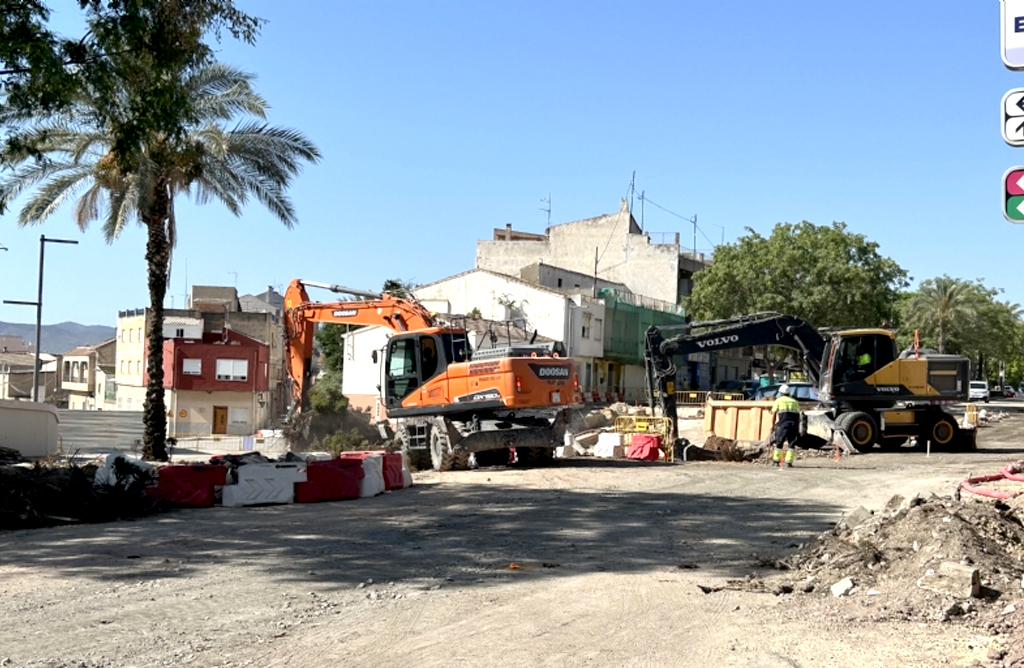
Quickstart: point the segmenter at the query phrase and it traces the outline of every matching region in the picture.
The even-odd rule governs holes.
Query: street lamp
[[[36,318],[35,341],[35,356],[33,374],[33,387],[32,394],[33,402],[39,402],[40,345],[41,333],[41,321],[43,294],[43,287],[44,251],[46,242],[70,244],[78,244],[77,240],[71,240],[47,238],[42,234],[40,238],[38,292],[37,301],[33,302],[28,301],[4,300],[4,304],[32,305],[36,306],[37,313]]]

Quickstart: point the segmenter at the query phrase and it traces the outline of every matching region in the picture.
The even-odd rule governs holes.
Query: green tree
[[[413,292],[417,286],[415,283],[398,278],[385,280],[381,292],[391,294],[399,298],[414,299]]]
[[[961,326],[976,315],[981,286],[944,275],[940,277],[922,281],[916,293],[906,303],[903,315],[906,323],[936,337],[938,351],[944,354],[947,350],[947,337],[953,328]]]
[[[344,361],[344,354],[343,335],[352,327],[336,323],[322,323],[315,333],[315,342],[321,353],[323,360],[323,366],[326,371],[331,372],[343,373]]]
[[[69,106],[19,127],[16,140],[7,145],[1,158],[15,169],[0,179],[0,206],[8,205],[22,193],[34,189],[19,213],[19,226],[41,223],[67,201],[76,198],[75,219],[83,231],[91,221],[102,218],[104,238],[111,244],[133,219],[148,229],[146,256],[151,307],[147,326],[148,382],[144,412],[144,454],[149,458],[166,459],[166,411],[163,396],[163,304],[167,287],[171,253],[177,234],[174,199],[184,192],[201,204],[218,199],[237,217],[251,195],[290,228],[297,218],[285,191],[304,161],[318,162],[320,153],[314,145],[297,131],[270,127],[262,122],[268,105],[250,86],[254,76],[215,62],[180,75],[178,83],[190,109],[187,132],[178,138],[164,132],[151,132],[135,139],[139,144],[129,152],[133,161],[126,170],[115,149],[119,136],[106,121],[108,115],[94,103],[108,91],[82,89]],[[242,122],[227,130],[225,123],[241,115],[261,120]],[[124,80],[121,93],[133,98],[130,80]]]
[[[902,323],[905,331],[917,331],[923,345],[933,346],[941,352],[960,354],[971,358],[976,377],[988,378],[988,361],[1006,362],[1009,377],[1016,378],[1024,366],[1024,345],[1024,325],[1020,305],[998,300],[1002,290],[985,286],[981,280],[971,281],[944,276],[922,281],[916,292],[911,294],[903,303]]]
[[[213,50],[206,40],[212,36],[219,40],[222,30],[252,45],[263,21],[237,9],[231,0],[77,0],[87,19],[87,32],[79,39],[56,34],[48,25],[50,12],[41,0],[0,0],[0,87],[4,88],[0,126],[13,127],[21,120],[73,106],[85,91],[96,94],[91,111],[99,117],[111,140],[113,158],[123,172],[131,171],[150,134],[162,133],[173,141],[188,135],[188,130],[201,120],[180,84],[182,73],[197,69],[213,61]]]
[[[843,222],[821,227],[805,221],[798,224],[778,223],[767,238],[750,229],[734,243],[716,247],[711,266],[695,275],[695,285],[687,306],[695,319],[725,318],[766,311],[775,311],[801,317],[816,326],[876,326],[884,321],[893,322],[898,294],[907,284],[907,273],[894,261],[879,254],[878,245],[862,235],[848,232]]]

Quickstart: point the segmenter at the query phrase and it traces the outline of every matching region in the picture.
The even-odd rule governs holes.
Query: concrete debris
[[[832,585],[830,589],[833,597],[840,597],[849,595],[856,586],[851,578],[847,577]]]
[[[859,507],[847,514],[843,520],[849,528],[855,528],[868,519],[874,514],[869,510],[863,506],[859,506]]]
[[[953,562],[943,561],[933,568],[929,568],[924,575],[918,580],[917,585],[922,588],[959,599],[975,598],[981,595],[981,579],[979,570],[968,565]]]
[[[576,457],[576,451],[573,445],[563,445],[555,448],[553,455],[555,459],[566,459]]]

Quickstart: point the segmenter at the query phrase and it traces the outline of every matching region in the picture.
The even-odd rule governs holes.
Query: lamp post
[[[28,301],[4,300],[4,304],[32,305],[36,306],[35,351],[32,397],[33,402],[39,402],[40,347],[41,343],[41,321],[43,294],[44,256],[45,242],[71,244],[78,244],[77,240],[70,240],[50,238],[41,235],[40,241],[38,288],[37,301],[33,302]]]

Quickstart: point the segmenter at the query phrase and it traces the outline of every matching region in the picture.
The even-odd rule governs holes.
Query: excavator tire
[[[843,414],[839,419],[839,426],[846,434],[853,446],[859,450],[871,450],[878,436],[878,428],[874,418],[866,412],[856,411]]]
[[[430,442],[430,455],[432,467],[435,471],[447,471],[452,470],[455,464],[455,453],[451,448],[447,434],[446,434],[438,428],[431,429]]]
[[[453,448],[445,431],[434,427],[431,431],[430,444],[430,456],[432,468],[436,471],[463,470],[468,469],[470,453],[460,449]]]
[[[951,416],[945,415],[939,415],[929,426],[927,432],[927,438],[931,441],[934,448],[943,450],[950,449],[958,449],[959,441],[959,428],[955,421]]]

